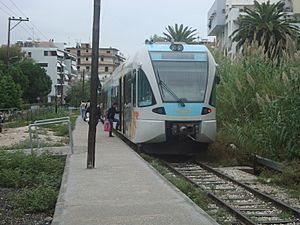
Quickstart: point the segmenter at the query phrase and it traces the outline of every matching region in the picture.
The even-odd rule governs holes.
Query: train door
[[[125,136],[126,136],[130,139],[132,139],[134,135],[134,129],[133,131],[132,121],[133,109],[136,105],[136,70],[132,70],[125,74],[124,81],[124,130]]]
[[[123,79],[124,78],[120,77],[119,82],[119,91],[118,89],[119,93],[118,102],[120,112],[119,116],[120,114],[119,120],[120,118],[120,128],[123,134],[125,134],[124,125],[124,95],[123,90],[124,92],[124,88],[123,84],[124,85]]]

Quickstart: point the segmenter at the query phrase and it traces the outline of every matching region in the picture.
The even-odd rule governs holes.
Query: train
[[[216,139],[216,85],[218,81],[217,70],[217,65],[209,49],[205,45],[180,43],[172,42],[155,43],[147,41],[143,47],[133,57],[128,59],[115,70],[107,81],[102,86],[101,96],[102,108],[105,113],[114,102],[118,103],[120,125],[120,129],[119,133],[127,139],[140,146],[144,145],[162,143],[179,143],[187,139],[193,142],[202,144],[205,148]]]

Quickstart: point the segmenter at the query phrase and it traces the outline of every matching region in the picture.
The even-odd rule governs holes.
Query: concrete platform
[[[86,169],[88,124],[78,118],[76,124],[76,128],[74,132],[74,154],[68,156],[59,197],[56,207],[52,225],[166,225],[218,225],[215,221],[160,175],[139,156],[117,137],[110,138],[104,131],[100,122],[97,129],[96,160],[96,169]]]

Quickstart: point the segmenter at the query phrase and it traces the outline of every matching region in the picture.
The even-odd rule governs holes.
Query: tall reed
[[[215,56],[218,64],[221,80],[217,90],[218,118],[220,131],[224,132],[232,138],[241,149],[247,152],[258,153],[277,160],[292,159],[300,159],[300,71],[300,55],[296,53],[293,55],[284,54],[280,60],[272,60],[264,53],[264,49],[255,44],[244,47],[243,55],[239,55],[232,60],[215,51]]]

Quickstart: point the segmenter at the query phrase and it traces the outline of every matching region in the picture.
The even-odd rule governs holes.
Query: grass
[[[25,149],[30,147],[29,139],[22,142],[8,147],[0,147],[0,188],[10,188],[11,190],[5,197],[9,202],[13,210],[12,215],[16,217],[20,217],[28,213],[53,213],[58,195],[65,162],[65,156],[52,156],[46,153],[39,155],[27,155],[21,152],[9,153],[1,150],[16,149]],[[53,118],[58,117],[70,116],[72,129],[74,129],[76,119],[79,115],[75,112],[70,115],[65,112],[59,112],[58,114],[52,112],[33,117],[34,120]],[[40,134],[47,134],[47,129],[49,129],[54,132],[57,136],[68,136],[68,126],[64,124],[44,129],[40,129]],[[25,121],[19,121],[7,123],[6,126],[12,128],[26,125],[30,122],[23,120]],[[51,140],[47,137],[46,142],[40,143],[42,147],[49,147],[60,146],[63,144],[54,144],[46,143]],[[33,142],[34,147],[37,147],[37,143]]]
[[[9,201],[16,215],[25,213],[46,212],[53,211],[55,206],[60,186],[60,184],[64,168],[65,156],[52,156],[47,154],[37,155],[27,155],[21,152],[11,153],[0,151],[0,187],[11,188],[17,191],[9,192],[6,197]]]
[[[29,149],[30,147],[30,143],[29,139],[24,140],[26,141],[22,141],[16,144],[15,144],[8,146],[4,146],[0,147],[0,151],[3,150],[20,150]],[[48,141],[50,142],[45,141],[41,141],[39,146],[46,147],[57,147],[64,146],[64,143],[50,143],[51,139],[50,141],[48,137]],[[37,145],[36,141],[33,141],[33,148],[38,148],[38,143]]]
[[[204,192],[190,183],[184,179],[180,177],[176,176],[169,172],[167,168],[160,163],[159,160],[155,159],[150,156],[145,154],[141,154],[142,157],[147,161],[162,175],[186,195],[194,202],[202,208],[202,209],[207,210],[208,202],[210,201]]]
[[[299,73],[299,63],[300,55],[298,54],[290,57],[286,56],[282,58],[281,63],[271,61],[257,45],[244,47],[244,55],[240,55],[233,60],[227,58],[216,52],[215,57],[219,65],[219,70],[221,78],[220,84],[217,87],[217,116],[219,131],[227,138],[223,141],[228,144],[233,143],[240,148],[238,152],[257,154],[278,161],[300,159],[299,137],[300,127],[300,113],[299,88],[300,84]]]
[[[282,168],[282,173],[277,172],[276,174],[275,172],[268,170],[264,170],[260,173],[259,180],[263,183],[274,184],[285,189],[289,194],[292,197],[298,199],[300,198],[300,172],[299,161],[287,161],[289,162],[284,162]]]
[[[158,160],[146,154],[142,153],[139,154],[143,157],[144,161],[145,160],[151,164],[156,170],[176,187],[188,197],[196,204],[205,211],[218,221],[217,222],[227,225],[228,224],[229,225],[230,223],[224,222],[225,215],[229,213],[222,209],[218,209],[217,213],[213,212],[214,213],[210,213],[209,205],[214,204],[213,201],[208,198],[207,194],[200,189],[189,182],[187,181],[182,177],[177,176],[169,172],[169,170]]]

